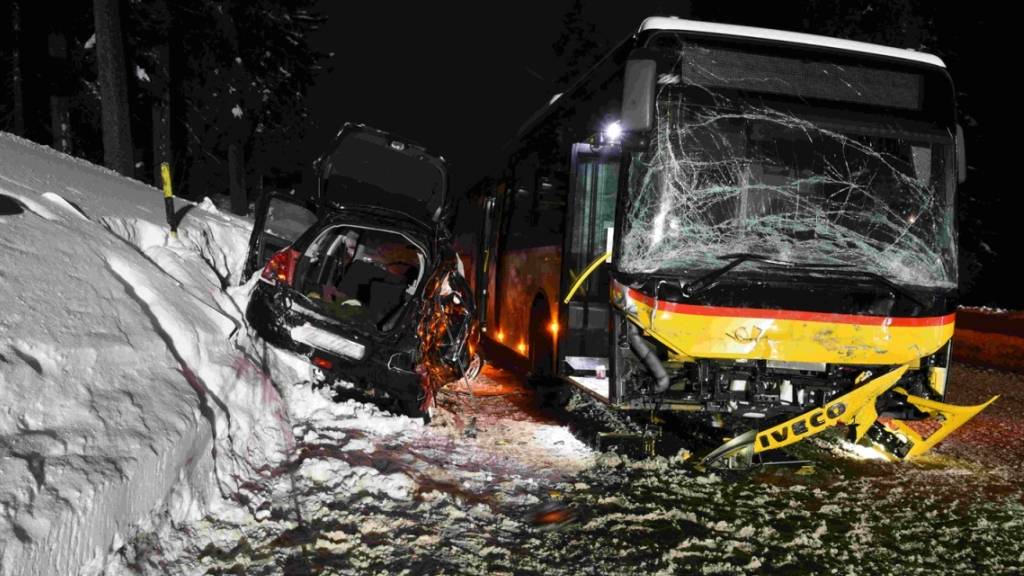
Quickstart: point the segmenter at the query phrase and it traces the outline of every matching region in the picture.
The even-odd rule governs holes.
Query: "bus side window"
[[[537,182],[535,198],[535,209],[537,213],[537,222],[542,230],[548,233],[558,234],[562,232],[564,224],[564,215],[567,204],[568,191],[564,174],[551,174],[549,175],[540,175]]]

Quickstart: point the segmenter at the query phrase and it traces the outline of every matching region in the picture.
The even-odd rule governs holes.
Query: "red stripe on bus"
[[[692,315],[746,318],[790,320],[878,326],[921,327],[938,327],[954,323],[955,313],[934,317],[890,317],[782,310],[707,306],[658,301],[657,310]],[[626,288],[630,298],[638,300],[653,308],[655,299],[632,288]]]

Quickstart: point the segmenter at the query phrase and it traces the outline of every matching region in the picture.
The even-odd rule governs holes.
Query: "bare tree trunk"
[[[161,89],[152,106],[153,166],[155,185],[160,187],[162,183],[160,171],[160,166],[164,161],[172,165],[170,118],[171,108],[170,104],[169,59],[170,48],[166,44],[157,47],[158,61],[158,69],[154,71],[155,77],[160,79],[159,85]]]
[[[130,115],[128,100],[126,70],[120,18],[120,0],[94,0],[94,17],[95,21],[97,64],[101,99],[104,157],[106,166],[126,176],[134,176],[134,151],[131,140]]]
[[[50,33],[48,40],[48,47],[52,65],[57,69],[50,87],[50,104],[52,147],[57,150],[67,153],[71,153],[71,142],[70,119],[68,100],[66,95],[67,53],[66,37],[61,33]]]
[[[21,31],[20,8],[18,2],[12,2],[11,11],[13,38],[11,38],[12,48],[11,56],[12,62],[13,118],[13,133],[25,136],[25,125],[23,91],[23,78],[21,70],[20,44],[21,40]]]

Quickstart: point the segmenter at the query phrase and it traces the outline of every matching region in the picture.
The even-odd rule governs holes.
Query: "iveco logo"
[[[757,440],[763,449],[771,449],[774,445],[785,443],[790,439],[797,439],[810,434],[818,432],[825,428],[832,426],[847,411],[844,402],[837,402],[823,409],[818,409],[809,413],[803,418],[781,428],[768,430],[757,435]]]

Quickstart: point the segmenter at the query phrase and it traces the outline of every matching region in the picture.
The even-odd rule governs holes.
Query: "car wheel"
[[[421,407],[422,400],[418,399],[402,398],[395,401],[397,412],[411,418],[421,418],[425,424],[429,424],[432,418],[432,407],[428,407],[427,410],[422,410]]]
[[[465,369],[464,374],[465,378],[469,380],[475,379],[481,371],[483,366],[483,360],[479,354],[473,354],[468,364]]]

